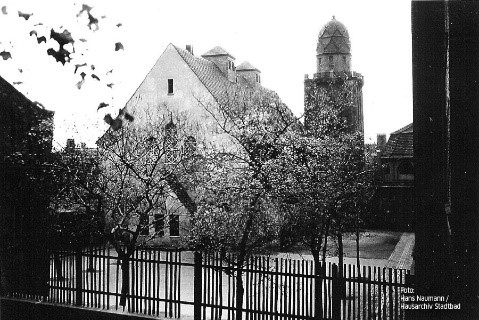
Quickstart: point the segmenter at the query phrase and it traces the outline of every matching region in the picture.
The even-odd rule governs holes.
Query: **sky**
[[[351,40],[352,70],[364,75],[363,95],[365,142],[374,142],[378,133],[390,133],[412,122],[412,70],[410,0],[381,1],[377,0],[347,1],[279,1],[238,1],[196,0],[162,1],[63,0],[31,1],[7,0],[0,4],[6,8],[0,12],[0,52],[11,52],[12,59],[0,60],[0,75],[33,101],[38,101],[48,109],[55,111],[55,126],[54,137],[56,146],[64,145],[68,137],[92,146],[107,127],[102,119],[106,113],[117,113],[126,103],[169,43],[182,47],[193,45],[195,55],[199,56],[215,46],[221,46],[236,58],[236,66],[246,60],[261,70],[262,85],[275,91],[298,117],[304,112],[304,75],[312,76],[316,71],[316,48],[319,31],[333,16],[347,27]],[[47,48],[58,48],[58,43],[49,37],[52,28],[57,32],[69,31],[75,41],[71,62],[64,66],[46,53]],[[79,14],[83,3],[93,8],[89,13],[99,20],[97,25],[88,26],[89,19],[86,11]],[[77,85],[81,80],[80,72],[87,74],[80,90]],[[33,14],[28,20],[19,16],[18,12]],[[46,36],[47,42],[37,43],[36,37]],[[123,44],[124,50],[115,51],[116,42]],[[108,107],[96,111],[101,102],[108,103]],[[74,64],[85,64],[76,73]],[[71,43],[64,47],[72,51]],[[101,80],[91,78],[92,73]],[[37,34],[29,35],[34,29]]]

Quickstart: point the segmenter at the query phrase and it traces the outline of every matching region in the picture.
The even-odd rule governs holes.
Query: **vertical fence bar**
[[[341,320],[341,292],[338,274],[338,267],[335,263],[332,266],[332,299],[332,319],[335,320]]]
[[[378,307],[377,305],[378,310],[377,311],[378,319],[382,319],[382,295],[381,276],[381,272],[380,268],[377,268],[378,276]]]
[[[388,300],[389,308],[389,318],[392,319],[393,317],[393,301],[394,303],[393,296],[393,287],[394,289],[393,282],[393,272],[392,268],[389,268],[389,302]]]
[[[201,319],[202,299],[202,254],[197,251],[194,254],[194,319]]]
[[[82,294],[82,284],[83,280],[82,273],[82,253],[80,248],[77,248],[75,256],[75,261],[76,281],[75,280],[76,285],[75,289],[76,295],[75,303],[78,307],[83,305]]]
[[[367,284],[366,283],[367,279],[366,272],[366,266],[363,266],[362,274],[363,288],[363,295],[362,293],[363,299],[363,319],[368,319],[366,318],[367,302],[367,297],[369,292],[368,292],[366,288]]]

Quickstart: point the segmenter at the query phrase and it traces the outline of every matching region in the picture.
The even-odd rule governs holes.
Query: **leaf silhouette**
[[[76,74],[77,70],[81,67],[83,67],[87,65],[88,64],[85,63],[81,64],[76,64],[75,67],[74,74]]]
[[[130,122],[132,122],[134,120],[134,116],[130,115],[129,113],[125,113],[124,117],[126,117],[124,118]]]
[[[89,13],[88,12],[88,17],[89,21],[88,26],[91,30],[96,31],[99,29],[98,20],[98,19],[93,16]]]
[[[111,128],[115,131],[119,130],[122,126],[122,120],[118,118],[114,119],[112,118],[110,114],[106,114],[104,118],[104,121],[111,126]]]
[[[98,107],[97,110],[97,111],[102,108],[109,106],[109,104],[102,102],[101,102]]]
[[[31,31],[30,31],[29,35],[32,36],[33,35],[37,36],[37,31],[33,30]]]
[[[46,37],[44,36],[39,37],[37,38],[37,42],[40,43],[45,42],[46,44]]]
[[[5,15],[9,14],[7,12],[7,7],[6,6],[2,6],[2,8],[1,9],[3,14]]]
[[[93,65],[91,65],[91,69],[94,70],[95,70],[95,66]]]
[[[18,71],[21,73],[23,73],[23,69],[19,68],[18,67]]]
[[[84,83],[84,79],[80,80],[82,81],[77,82],[77,84],[76,85],[78,89],[82,89],[81,88]]]
[[[44,24],[40,22],[40,23],[35,24],[34,26],[39,26]]]
[[[85,11],[89,13],[91,9],[92,11],[93,7],[91,7],[85,4],[84,5],[83,3],[82,8],[77,15],[78,18],[84,11]]]
[[[74,41],[69,31],[65,29],[62,33],[55,32],[52,28],[51,30],[50,37],[51,38],[58,42],[60,49],[62,49],[64,45],[71,43],[73,46],[74,42]]]
[[[112,69],[108,71],[107,70],[106,75],[107,75],[112,73],[113,71],[113,69]]]
[[[27,20],[34,14],[21,13],[23,12],[19,11],[18,12],[19,17],[24,18],[26,20]]]
[[[87,40],[82,38],[80,38],[79,41],[83,42],[87,42]]]
[[[124,48],[122,44],[123,43],[118,42],[116,43],[115,44],[115,51],[124,50]]]
[[[55,49],[50,48],[47,50],[47,54],[53,56],[56,60],[57,62],[61,62],[63,65],[71,60],[70,55],[71,53],[61,47],[58,51],[54,50]]]
[[[119,23],[115,26],[120,27],[122,26],[122,23]]]
[[[24,83],[20,81],[17,82],[13,82],[14,85],[18,85]]]
[[[107,84],[107,87],[112,88],[114,84],[115,83],[111,83]]]
[[[10,52],[2,51],[1,53],[0,51],[0,56],[2,56],[3,60],[7,60],[12,58],[11,54]]]
[[[97,80],[100,81],[99,77],[94,74],[91,74],[91,76],[92,78]]]

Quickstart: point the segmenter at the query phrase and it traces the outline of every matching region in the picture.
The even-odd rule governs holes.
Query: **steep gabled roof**
[[[228,80],[218,67],[212,62],[206,59],[194,56],[189,52],[176,46],[172,45],[181,57],[213,96],[217,102],[222,102],[226,93],[231,90],[237,85]]]
[[[380,157],[389,158],[413,158],[413,123],[412,123],[392,133],[391,134],[389,139],[385,146],[383,151]]]

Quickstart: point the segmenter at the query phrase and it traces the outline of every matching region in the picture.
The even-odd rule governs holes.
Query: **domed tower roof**
[[[333,16],[332,20],[325,24],[319,33],[317,50],[317,54],[350,54],[350,46],[349,34],[345,26],[340,22],[336,20],[334,16]]]

